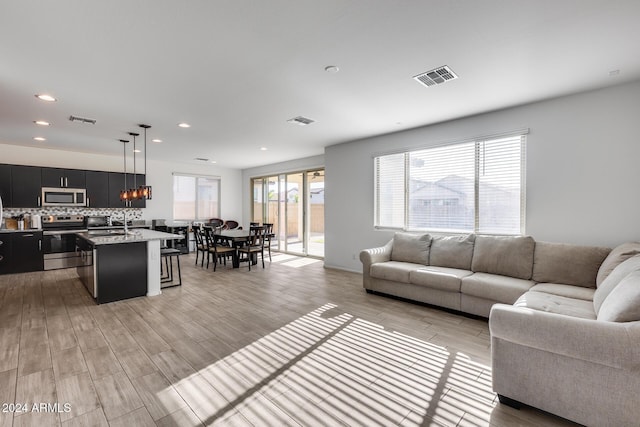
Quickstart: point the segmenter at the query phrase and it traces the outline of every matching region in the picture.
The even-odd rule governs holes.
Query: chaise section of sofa
[[[495,304],[489,318],[491,338],[493,388],[502,402],[516,406],[523,403],[586,425],[636,426],[640,417],[640,407],[637,403],[637,394],[640,387],[640,243],[622,245],[609,253],[596,272],[591,264],[583,265],[582,276],[575,272],[566,271],[564,280],[574,285],[546,283],[539,284],[521,296],[514,305]],[[602,256],[596,248],[571,248],[563,251],[566,257],[576,257],[576,251],[590,250],[591,254],[585,256],[598,258]],[[546,248],[549,254],[563,248],[553,245]],[[545,279],[544,271],[539,271],[539,279]],[[598,288],[591,287],[592,279]],[[577,259],[572,265],[581,265]]]

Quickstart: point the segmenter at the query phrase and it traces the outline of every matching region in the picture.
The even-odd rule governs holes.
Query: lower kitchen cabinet
[[[0,234],[0,274],[8,274],[12,272],[12,238],[12,234],[5,233],[7,234]]]
[[[43,271],[42,232],[32,232],[26,231],[24,232],[0,233],[0,268],[0,274],[6,274],[36,271]]]

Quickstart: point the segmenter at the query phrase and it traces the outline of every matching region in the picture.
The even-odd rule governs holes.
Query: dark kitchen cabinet
[[[100,171],[86,171],[87,207],[94,208],[109,208],[109,173]]]
[[[108,207],[113,208],[120,208],[124,207],[124,202],[120,200],[120,193],[125,187],[125,175],[122,173],[112,172],[108,172]],[[130,176],[127,176],[127,185],[131,185],[130,182]]]
[[[12,240],[12,250],[13,272],[16,273],[35,271],[43,271],[44,265],[42,247],[42,232],[26,232],[24,233],[13,233]]]
[[[22,208],[41,207],[41,167],[12,165],[11,170],[11,207]]]
[[[0,233],[0,274],[8,274],[12,272],[13,265],[12,260],[12,233]]]
[[[42,180],[42,187],[65,188],[85,188],[86,183],[85,180],[85,170],[50,168],[43,167],[41,168]]]
[[[0,233],[0,264],[0,274],[6,274],[36,271],[42,271],[44,267],[42,247],[42,232],[26,232]]]
[[[11,191],[11,165],[4,164],[0,164],[0,197],[2,201],[4,207],[8,207],[12,206]]]

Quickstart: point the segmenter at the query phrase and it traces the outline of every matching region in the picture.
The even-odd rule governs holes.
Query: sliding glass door
[[[324,169],[306,171],[253,178],[252,182],[253,200],[252,222],[273,223],[275,238],[272,242],[273,248],[282,251],[299,255],[324,256]]]

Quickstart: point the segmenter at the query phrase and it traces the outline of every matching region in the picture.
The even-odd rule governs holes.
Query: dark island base
[[[147,242],[132,243],[104,245],[97,246],[97,266],[98,290],[97,303],[100,304],[147,295]]]

